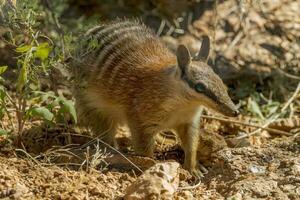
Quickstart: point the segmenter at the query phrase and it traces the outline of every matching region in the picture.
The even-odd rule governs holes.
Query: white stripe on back
[[[140,29],[142,28],[138,26],[132,26],[134,27],[129,27],[121,30],[118,32],[116,32],[108,37],[107,37],[106,41],[110,38],[111,38],[119,34],[129,32],[128,34],[123,35],[122,34],[120,38],[118,38],[106,46],[104,48],[100,53],[97,59],[94,63],[94,65],[99,66],[97,65],[102,64],[99,76],[100,78],[104,74],[107,68],[110,64],[112,62],[108,60],[113,60],[114,57],[112,56],[113,54],[108,57],[106,61],[105,59],[103,62],[104,57],[115,47],[119,45],[123,42],[126,42],[126,39],[130,38],[131,34],[132,34],[131,31],[132,31]],[[118,50],[115,51],[118,52]]]
[[[104,35],[105,34],[109,34],[112,30],[113,32],[113,29],[117,30],[123,27],[132,26],[137,26],[137,24],[133,24],[132,22],[119,22],[108,26],[101,30],[95,35],[95,39],[96,39]]]

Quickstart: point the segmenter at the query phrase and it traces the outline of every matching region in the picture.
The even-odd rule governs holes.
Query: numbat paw
[[[194,168],[196,169],[189,170],[189,171],[193,177],[197,178],[195,179],[200,179],[204,177],[204,176],[200,169],[198,168]]]
[[[192,176],[199,179],[203,177],[205,176],[202,174],[206,174],[208,171],[204,166],[199,163],[195,164],[197,163],[191,163],[191,164],[187,162],[183,164],[185,165],[184,166],[183,168],[189,171]]]
[[[188,168],[184,168],[187,169],[189,171],[192,176],[198,179],[203,178],[205,173],[206,175],[208,172],[208,171],[202,164],[198,164],[197,167],[191,168],[192,167]]]
[[[207,174],[208,173],[208,169],[204,166],[201,164],[197,165],[199,166],[199,168],[203,174]]]

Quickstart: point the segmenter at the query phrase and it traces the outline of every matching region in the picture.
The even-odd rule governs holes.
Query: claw
[[[206,175],[208,172],[207,168],[202,165],[203,164],[198,164],[197,167],[193,168],[189,168],[188,170],[192,176],[198,179],[203,178],[205,173]]]
[[[196,178],[196,179],[200,179],[204,177],[204,176],[200,169],[197,168],[195,169],[190,172],[192,176]]]
[[[201,164],[199,164],[199,168],[203,174],[207,174],[208,173],[208,169],[204,166]]]

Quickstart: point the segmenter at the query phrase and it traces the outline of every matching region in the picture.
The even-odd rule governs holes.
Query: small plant
[[[42,92],[41,87],[42,83],[40,77],[42,76],[47,79],[53,66],[61,62],[63,52],[54,48],[54,43],[50,37],[40,31],[40,26],[42,20],[37,20],[44,17],[45,12],[41,12],[39,2],[35,0],[27,0],[23,1],[18,1],[16,9],[6,10],[7,15],[5,19],[7,23],[7,31],[2,38],[6,43],[13,47],[17,54],[17,58],[16,66],[12,67],[4,66],[0,66],[0,121],[6,116],[10,121],[15,114],[17,126],[17,134],[21,136],[26,122],[32,119],[40,119],[49,124],[64,120],[66,114],[70,115],[74,122],[77,122],[76,114],[73,102],[60,95],[58,95],[53,92]],[[13,92],[9,92],[4,83],[7,81],[2,75],[9,70],[14,72],[16,76],[15,80],[10,80],[12,83]],[[7,134],[9,130],[4,130],[2,125],[0,128],[0,134]],[[11,121],[11,129],[14,129],[14,123]]]

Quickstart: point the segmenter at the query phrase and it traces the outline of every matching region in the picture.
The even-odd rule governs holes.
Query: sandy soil
[[[121,199],[127,186],[134,181],[140,173],[135,167],[112,150],[106,149],[93,145],[87,148],[79,149],[75,146],[65,144],[67,137],[50,131],[46,134],[41,134],[38,139],[34,133],[35,140],[25,140],[22,148],[28,147],[26,141],[30,141],[32,147],[41,152],[34,152],[32,148],[28,148],[26,153],[23,149],[12,148],[11,144],[2,142],[0,158],[0,198],[9,199]],[[208,172],[204,177],[199,187],[185,191],[178,191],[175,198],[179,199],[185,196],[187,191],[196,199],[285,199],[300,199],[300,138],[287,137],[273,139],[259,145],[248,145],[244,147],[236,148],[226,147],[210,154],[210,158],[204,162]],[[166,160],[174,160],[182,163],[183,154],[177,145],[159,146],[155,159],[146,158],[134,156],[130,150],[124,155],[142,169],[148,168],[157,162],[162,162]],[[194,180],[186,171],[181,168],[180,173],[180,187],[196,184]],[[79,139],[70,133],[69,140],[85,143],[87,138]],[[121,138],[118,142],[126,145],[128,138]],[[43,137],[44,144],[39,146],[32,142],[41,143]],[[49,146],[47,141],[51,141]],[[43,145],[42,149],[37,149]]]

